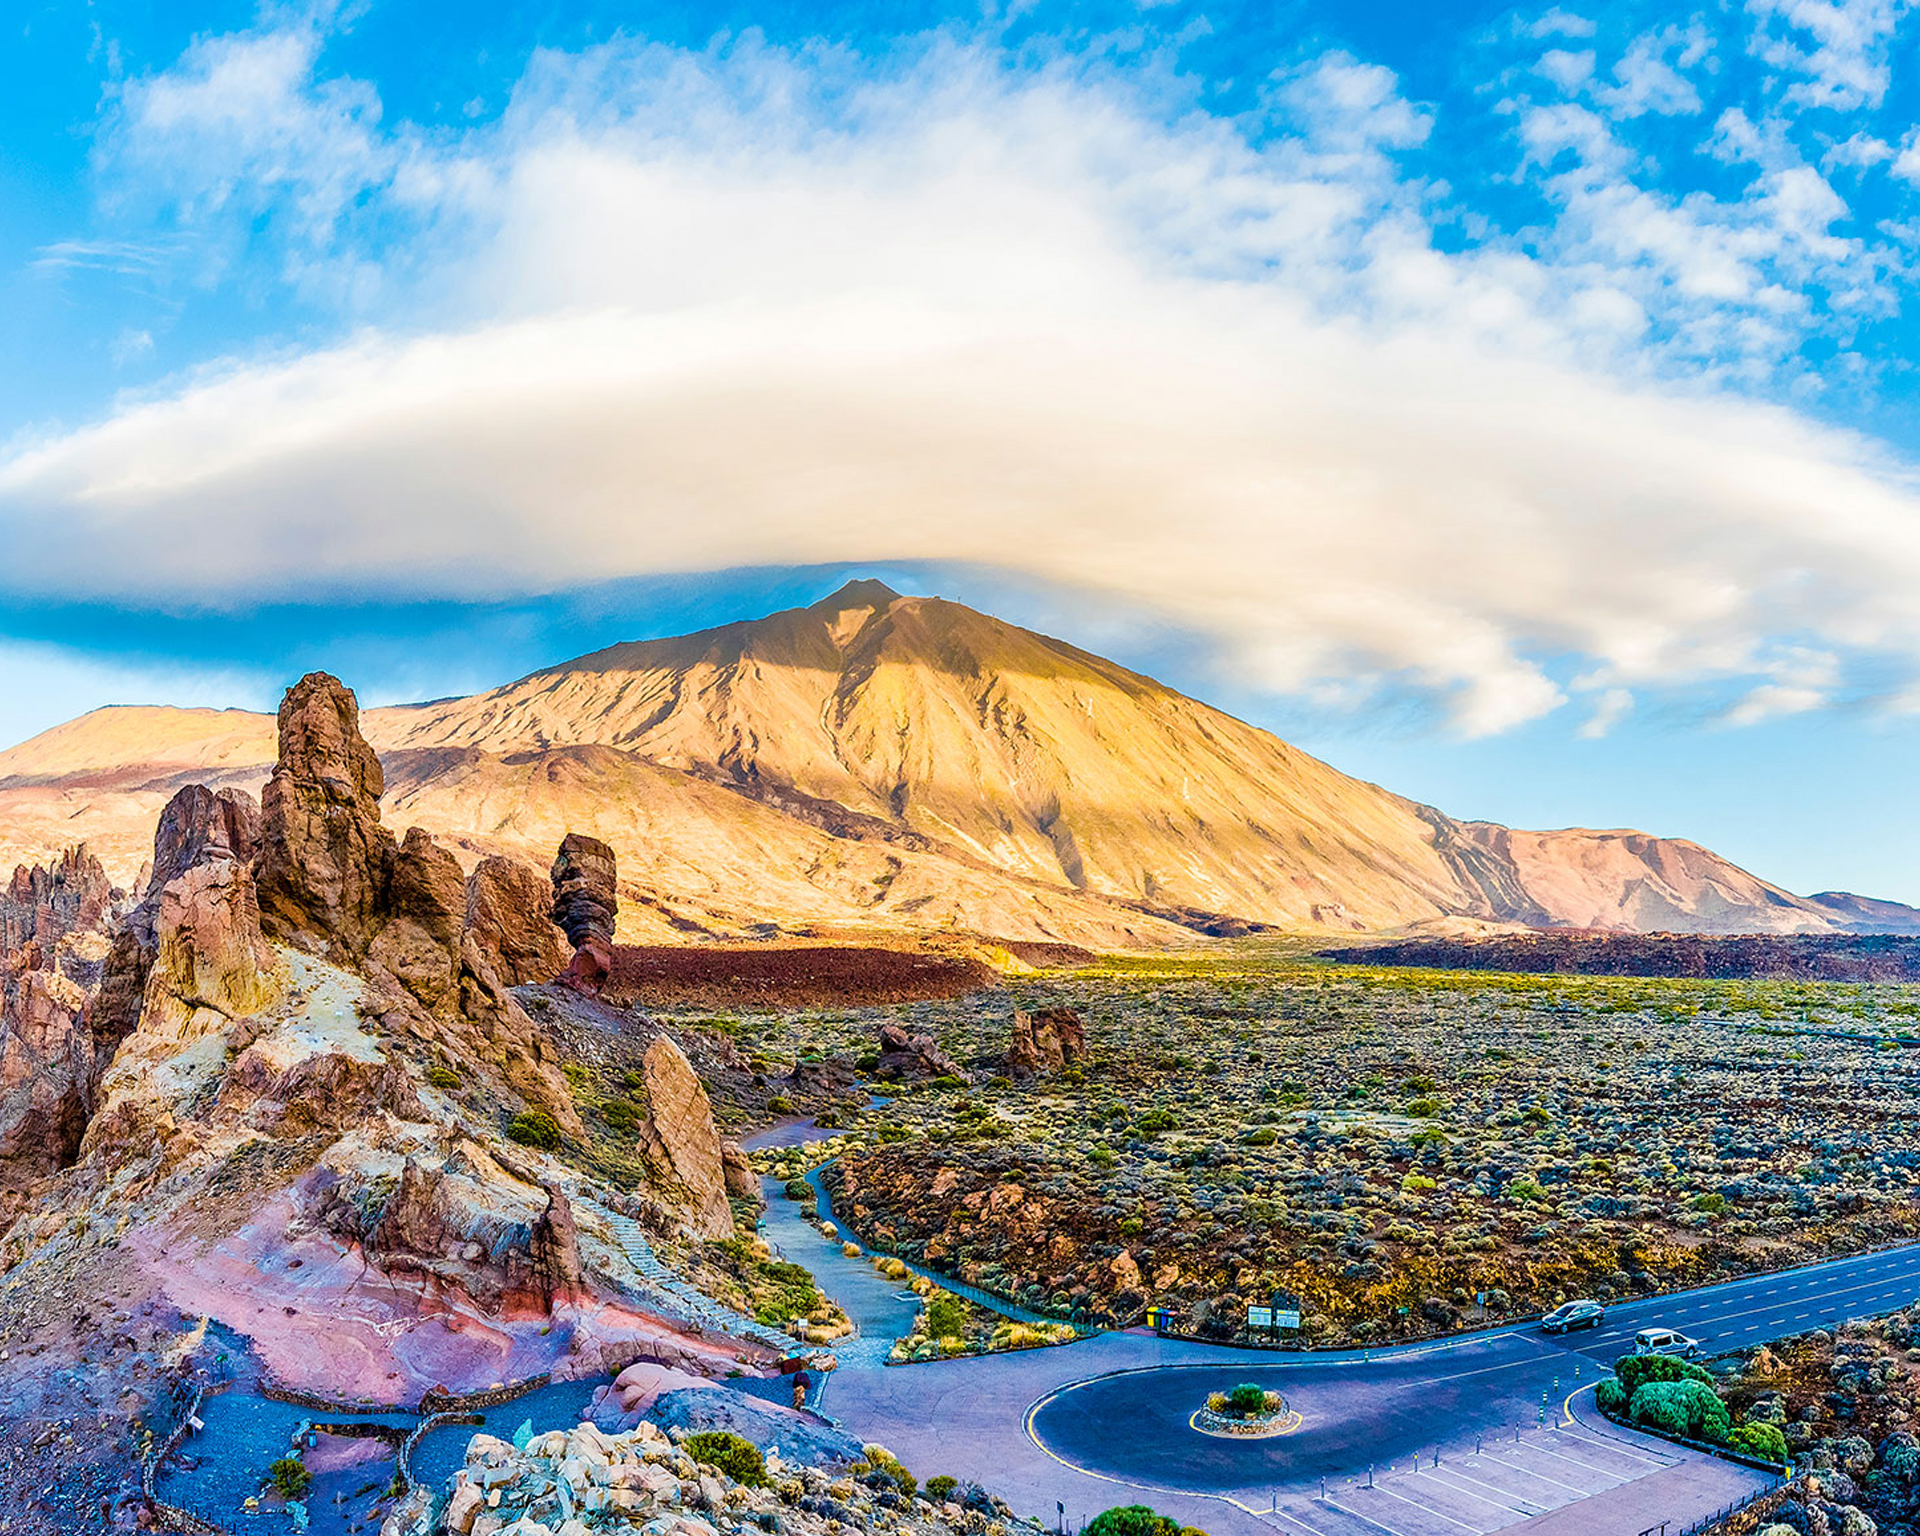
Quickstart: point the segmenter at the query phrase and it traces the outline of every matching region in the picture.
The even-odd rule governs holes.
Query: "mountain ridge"
[[[1264,926],[1331,932],[1387,931],[1441,921],[1632,931],[1773,932],[1920,931],[1920,910],[1847,893],[1797,897],[1689,841],[1625,829],[1532,831],[1460,819],[1341,772],[1259,728],[1089,651],[936,597],[904,597],[877,581],[857,581],[810,605],[676,636],[613,645],[470,696],[365,711],[366,734],[389,764],[389,815],[415,820],[471,859],[503,851],[543,861],[564,830],[587,831],[615,845],[639,906],[672,932],[747,933],[770,922],[968,931],[1129,947]],[[184,773],[247,786],[272,761],[272,719],[242,711],[123,705],[95,711],[0,753],[0,858],[42,858],[84,835],[113,870]]]

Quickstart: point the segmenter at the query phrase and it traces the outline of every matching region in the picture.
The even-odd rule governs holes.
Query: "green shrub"
[[[1176,1522],[1159,1514],[1148,1506],[1135,1504],[1108,1509],[1094,1517],[1084,1529],[1083,1536],[1179,1536],[1180,1528]]]
[[[759,1449],[739,1435],[724,1431],[701,1431],[688,1436],[682,1447],[695,1461],[716,1469],[737,1483],[748,1486],[764,1486],[766,1480],[764,1459]]]
[[[1636,1388],[1629,1401],[1628,1415],[1633,1421],[1680,1436],[1716,1443],[1726,1442],[1730,1429],[1730,1417],[1726,1408],[1709,1385],[1696,1378],[1668,1381],[1650,1381]]]
[[[1266,1390],[1257,1384],[1244,1383],[1235,1386],[1228,1394],[1229,1409],[1239,1416],[1250,1416],[1263,1412],[1266,1405]]]
[[[282,1457],[273,1462],[268,1469],[268,1483],[283,1497],[289,1500],[297,1500],[309,1491],[313,1482],[313,1475],[298,1459],[291,1457]]]
[[[1704,1193],[1692,1197],[1688,1202],[1688,1208],[1694,1211],[1717,1215],[1725,1213],[1727,1206],[1726,1197],[1717,1193]]]
[[[1711,1375],[1697,1363],[1671,1356],[1650,1354],[1635,1354],[1620,1357],[1615,1361],[1614,1371],[1630,1396],[1644,1383],[1689,1380],[1711,1383]]]
[[[1614,1377],[1600,1380],[1596,1388],[1596,1405],[1602,1412],[1621,1416],[1626,1412],[1630,1394],[1622,1382]]]
[[[957,1490],[958,1484],[954,1477],[942,1474],[928,1479],[925,1485],[925,1494],[936,1503],[947,1502]]]
[[[926,1304],[926,1323],[929,1336],[937,1339],[962,1336],[966,1322],[966,1309],[959,1299],[947,1293],[936,1293]]]
[[[1140,1136],[1151,1138],[1176,1128],[1178,1123],[1177,1118],[1169,1109],[1157,1108],[1144,1113],[1135,1123],[1134,1129]],[[1142,1506],[1128,1506],[1128,1508],[1137,1508]]]
[[[519,1144],[550,1151],[558,1148],[561,1142],[561,1128],[553,1116],[544,1110],[529,1110],[515,1116],[507,1130],[508,1138]]]
[[[457,1089],[462,1083],[461,1075],[453,1069],[444,1065],[434,1065],[427,1070],[425,1077],[429,1086],[444,1091]]]
[[[1728,1437],[1728,1443],[1734,1449],[1759,1459],[1785,1465],[1790,1457],[1783,1433],[1777,1426],[1766,1423],[1746,1423],[1733,1430]]]

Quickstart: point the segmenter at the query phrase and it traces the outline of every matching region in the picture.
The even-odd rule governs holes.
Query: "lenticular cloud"
[[[1866,443],[1767,404],[1678,384],[1625,357],[1645,318],[1589,282],[1509,254],[1441,255],[1394,157],[1427,131],[1382,72],[1336,58],[1287,86],[1298,120],[1259,130],[1148,99],[1142,88],[1087,68],[1020,71],[961,47],[878,73],[840,57],[622,50],[538,61],[502,122],[450,144],[392,129],[315,137],[323,163],[289,165],[282,133],[272,174],[303,211],[284,248],[311,282],[329,261],[365,263],[352,208],[379,207],[391,290],[351,338],[297,356],[229,361],[83,428],[17,444],[0,469],[0,580],[15,591],[229,603],[347,588],[494,596],[626,575],[760,563],[915,559],[988,563],[1125,601],[1211,636],[1244,683],[1277,690],[1398,675],[1447,695],[1462,729],[1495,732],[1556,707],[1567,688],[1538,658],[1561,657],[1620,714],[1637,686],[1747,678],[1753,717],[1806,694],[1804,655],[1873,652],[1920,664],[1920,512],[1903,469]],[[262,174],[244,124],[197,132],[189,78],[167,92],[165,121],[145,122],[131,93],[114,144],[131,161],[168,153],[177,175]],[[261,114],[273,134],[329,86],[280,69]]]

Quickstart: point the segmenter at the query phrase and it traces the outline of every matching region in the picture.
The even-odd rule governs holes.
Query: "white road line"
[[[1372,1491],[1396,1500],[1444,1522],[1469,1532],[1474,1536],[1485,1536],[1484,1528],[1458,1520],[1423,1502],[1405,1497],[1376,1482]]]
[[[1565,1490],[1580,1498],[1589,1497],[1590,1491],[1577,1486],[1567,1484],[1523,1465],[1509,1462],[1503,1457],[1493,1457],[1499,1464],[1510,1467],[1521,1474]]]
[[[1541,1445],[1535,1447],[1538,1453],[1604,1476],[1615,1477],[1616,1483],[1612,1486],[1617,1486],[1619,1482],[1632,1480],[1640,1474],[1623,1477],[1616,1469],[1586,1462]]]
[[[1386,1533],[1390,1536],[1406,1536],[1406,1534],[1345,1506],[1328,1497],[1322,1499],[1323,1503],[1336,1510]]]
[[[1283,1520],[1312,1536],[1327,1536],[1324,1532],[1300,1519],[1288,1511],[1279,1510],[1277,1507],[1262,1513],[1262,1517],[1271,1521]]]
[[[1607,1438],[1593,1438],[1564,1428],[1559,1432],[1569,1437],[1606,1449],[1615,1450],[1620,1454],[1654,1467],[1667,1467],[1681,1464],[1681,1459],[1645,1454],[1636,1447]]]
[[[1449,1464],[1439,1468],[1431,1468],[1421,1475],[1430,1475],[1438,1480],[1443,1473],[1450,1479],[1457,1479],[1503,1496],[1500,1500],[1480,1500],[1530,1516],[1544,1511],[1544,1506],[1525,1500],[1523,1496],[1511,1490],[1473,1478]],[[1471,1498],[1475,1496],[1462,1490],[1463,1496]],[[1453,1486],[1450,1482],[1444,1486]]]

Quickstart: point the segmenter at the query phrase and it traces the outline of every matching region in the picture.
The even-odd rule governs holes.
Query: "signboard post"
[[[1250,1305],[1247,1310],[1247,1321],[1249,1329],[1271,1329],[1274,1324],[1274,1314],[1271,1308]]]

